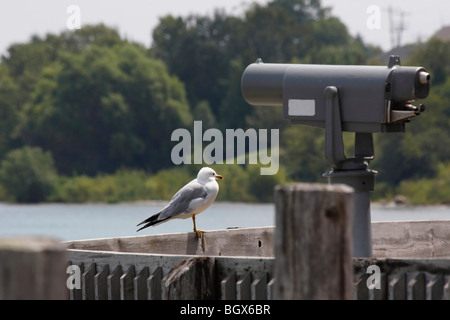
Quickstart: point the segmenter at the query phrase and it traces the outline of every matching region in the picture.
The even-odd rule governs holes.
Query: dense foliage
[[[226,178],[221,183],[220,200],[247,201],[271,201],[274,186],[285,181],[326,181],[320,175],[329,169],[323,155],[324,132],[320,129],[291,125],[283,119],[279,108],[255,108],[248,105],[241,97],[240,81],[243,70],[259,56],[266,62],[347,64],[386,64],[375,57],[382,51],[350,35],[344,25],[316,0],[273,0],[265,5],[251,4],[240,17],[231,15],[220,9],[212,15],[168,16],[160,18],[159,24],[152,32],[153,42],[151,48],[122,39],[116,30],[103,25],[85,26],[79,30],[33,37],[26,43],[11,45],[0,64],[0,198],[22,202],[51,201],[125,201],[151,199],[168,199],[181,186],[194,177],[201,165],[174,166],[170,158],[172,147],[171,134],[177,128],[193,129],[193,120],[202,120],[204,131],[208,128],[280,129],[280,170],[276,176],[260,176],[259,165],[211,165]],[[450,202],[450,130],[450,43],[432,39],[420,45],[406,64],[423,65],[431,71],[433,82],[430,97],[424,102],[428,111],[408,125],[406,134],[377,134],[375,138],[376,157],[370,167],[379,171],[375,197],[390,199],[400,191],[412,201],[423,203]],[[345,144],[350,154],[352,146],[352,135],[345,135]]]
[[[53,160],[49,152],[44,152],[39,148],[33,148],[27,146],[11,151],[4,157],[0,165],[0,182],[4,189],[2,191],[8,200],[20,202],[37,202],[46,200],[48,196],[52,194],[56,177],[56,173]]]

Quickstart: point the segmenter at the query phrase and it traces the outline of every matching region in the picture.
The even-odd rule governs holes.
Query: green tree
[[[223,96],[220,107],[218,118],[220,121],[220,125],[222,129],[231,128],[248,128],[248,124],[247,117],[254,117],[254,107],[245,102],[242,96],[240,83],[243,71],[245,68],[241,59],[236,59],[230,62],[229,71],[229,76],[227,80],[228,84],[227,87],[227,91],[223,92]]]
[[[30,100],[24,107],[20,129],[23,139],[26,144],[39,146],[52,151],[59,172],[70,174],[74,172],[93,175],[99,171],[112,172],[123,166],[142,168],[155,171],[171,165],[170,158],[170,138],[172,131],[176,128],[188,126],[192,120],[182,83],[168,74],[164,64],[147,56],[144,50],[136,46],[130,44],[109,48],[93,46],[77,54],[63,54],[57,63],[45,68]]]
[[[194,120],[197,120],[202,121],[203,126],[206,128],[212,128],[216,126],[217,125],[215,117],[207,101],[202,101],[197,104],[193,110],[193,114]]]
[[[385,182],[392,187],[396,187],[405,180],[412,181],[416,179],[431,179],[439,173],[440,164],[450,162],[450,151],[448,147],[450,143],[450,133],[448,129],[450,125],[450,79],[446,77],[450,72],[446,60],[450,62],[446,53],[450,52],[450,42],[441,42],[435,39],[431,39],[413,52],[410,60],[402,63],[406,65],[417,65],[426,67],[431,74],[431,90],[428,98],[414,104],[424,103],[426,110],[419,118],[413,119],[406,126],[406,132],[402,134],[382,134],[376,135],[375,145],[376,151],[376,156],[373,162],[372,167],[380,172],[377,181]]]
[[[24,106],[28,104],[34,94],[36,98],[36,87],[38,82],[45,82],[41,86],[49,90],[51,86],[49,79],[50,70],[43,70],[57,63],[61,57],[68,52],[72,54],[77,54],[94,45],[109,47],[128,42],[121,39],[117,31],[101,24],[94,26],[85,25],[81,30],[63,32],[59,35],[49,34],[43,37],[35,35],[26,43],[19,43],[11,45],[8,49],[6,54],[1,57],[0,74],[0,160],[7,151],[20,147],[24,144],[17,128]],[[44,72],[44,79],[41,78]]]
[[[412,63],[412,65],[421,65],[425,67],[429,70],[432,75],[432,80],[433,86],[444,84],[450,74],[450,41],[442,41],[435,38],[431,38],[430,40],[423,44],[416,50],[414,51],[409,59],[408,63]]]
[[[224,81],[228,76],[229,50],[229,42],[235,30],[237,19],[227,16],[224,12],[216,11],[213,17],[193,15],[183,18],[169,15],[160,19],[159,25],[153,30],[153,42],[152,51],[156,57],[164,61],[169,69],[170,73],[174,74],[185,83],[189,101],[193,107],[202,101],[208,101],[215,115],[218,115],[218,106],[223,96],[224,86]]]
[[[7,67],[0,63],[0,159],[10,150],[19,146],[21,140],[14,138],[15,127],[18,121],[18,114],[17,110],[19,109],[21,98],[19,89],[13,78],[9,74]]]
[[[24,104],[29,98],[40,76],[41,71],[47,66],[57,61],[63,52],[78,53],[94,45],[106,47],[110,47],[127,42],[120,38],[117,30],[107,27],[102,24],[97,25],[86,25],[81,29],[74,31],[64,31],[60,35],[48,34],[44,37],[33,35],[28,43],[20,43],[11,45],[7,51],[7,55],[2,56],[2,62],[8,69],[11,76],[20,89],[21,104]]]
[[[47,196],[51,194],[55,182],[56,174],[53,158],[49,152],[44,152],[39,148],[22,147],[24,148],[14,150],[6,154],[0,165],[0,183],[8,197],[17,202],[40,202],[46,200]]]
[[[262,202],[273,203],[274,199],[274,190],[277,185],[282,184],[286,182],[286,175],[284,167],[280,167],[278,172],[274,175],[260,175],[260,166],[252,165],[248,165],[246,171],[248,181],[249,179],[248,193],[254,196],[258,202]]]
[[[308,127],[297,125],[291,125],[282,132],[280,139],[283,149],[280,158],[280,163],[286,166],[287,175],[293,180],[307,182],[327,182],[322,178],[322,174],[331,168],[324,157],[324,145],[325,133],[323,129],[319,128]]]

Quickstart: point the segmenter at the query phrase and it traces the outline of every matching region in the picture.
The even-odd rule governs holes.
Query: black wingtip
[[[155,222],[158,220],[160,212],[158,212],[145,220],[136,225],[137,226],[139,226],[143,224],[147,224],[144,226],[137,230],[137,232],[150,226],[158,222]]]
[[[159,224],[168,220],[170,220],[170,218],[167,218],[162,220],[158,220],[156,219],[150,220],[150,218],[145,221],[141,222],[138,226],[144,223],[148,223],[142,227],[135,232],[138,232],[143,229],[147,228],[151,226],[155,226]]]
[[[152,224],[150,221],[149,223],[142,227],[136,230],[136,232],[138,232],[142,230],[143,229],[150,227]],[[139,226],[143,223],[139,223],[138,226]]]

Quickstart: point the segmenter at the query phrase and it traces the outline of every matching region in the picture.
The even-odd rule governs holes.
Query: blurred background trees
[[[317,0],[274,0],[264,5],[250,4],[241,16],[233,16],[218,8],[212,15],[165,16],[151,33],[153,41],[150,48],[121,38],[116,30],[105,25],[85,26],[79,30],[31,37],[30,42],[12,45],[0,61],[0,162],[0,183],[3,187],[3,198],[16,201],[119,201],[130,199],[166,198],[196,174],[197,166],[174,167],[169,156],[174,143],[169,140],[175,128],[193,129],[193,120],[203,120],[203,129],[249,128],[280,129],[280,171],[275,177],[260,177],[256,165],[212,165],[230,174],[223,182],[228,185],[221,190],[220,200],[251,201],[270,201],[274,184],[286,181],[327,181],[320,175],[329,169],[323,155],[324,132],[320,129],[291,125],[283,119],[279,108],[249,106],[241,97],[240,80],[244,67],[261,57],[265,62],[336,64],[387,64],[380,58],[381,50],[348,33],[347,27]],[[420,202],[431,199],[435,202],[450,202],[450,183],[448,174],[450,166],[450,43],[435,39],[419,44],[408,60],[402,59],[402,64],[421,65],[429,69],[432,76],[432,91],[426,102],[427,111],[407,127],[406,134],[375,134],[376,156],[370,167],[378,170],[376,198],[389,198],[399,191],[413,198],[416,192],[437,194],[432,185],[441,185],[439,198],[422,196]],[[50,179],[36,183],[43,190],[34,196],[15,189],[13,179],[30,175],[36,178],[46,176]],[[180,178],[163,187],[163,178],[171,175]],[[351,149],[353,140],[346,135],[346,147]],[[42,166],[42,172],[25,171]]]
[[[25,147],[8,152],[0,163],[0,183],[3,188],[2,192],[6,199],[18,202],[40,202],[46,200],[48,196],[52,193],[56,177],[56,171],[54,167],[54,162],[50,152],[44,152],[39,148],[34,148],[26,146]]]

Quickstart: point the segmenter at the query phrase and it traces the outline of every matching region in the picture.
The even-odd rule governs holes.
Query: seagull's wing
[[[169,203],[166,210],[160,214],[161,219],[169,219],[185,213],[189,213],[190,209],[189,206],[192,201],[198,199],[202,199],[206,198],[207,194],[206,188],[195,180],[193,180],[188,184],[178,191],[174,196]]]
[[[147,219],[137,225],[147,224],[138,230],[139,231],[150,226],[156,225],[170,219],[174,218],[179,215],[189,213],[190,209],[189,206],[192,201],[198,199],[202,199],[206,198],[207,194],[206,188],[201,184],[196,181],[198,180],[193,180],[182,188],[175,194],[171,200],[168,205],[159,212]]]

